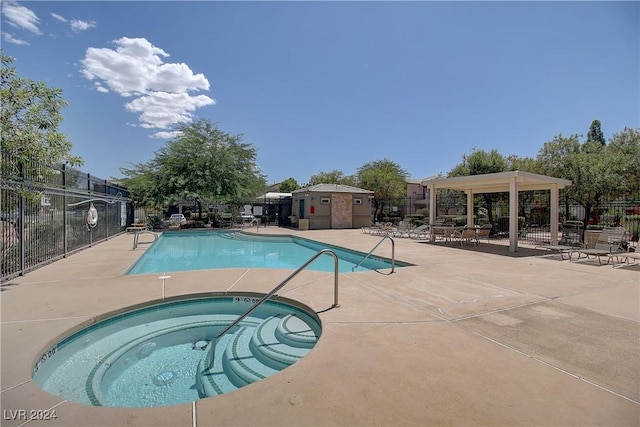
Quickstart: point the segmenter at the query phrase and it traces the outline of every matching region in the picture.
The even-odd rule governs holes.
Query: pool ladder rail
[[[143,244],[150,244],[154,242],[158,239],[158,234],[150,230],[146,229],[136,229],[138,230],[134,230],[133,249],[133,250],[137,250],[138,245]],[[153,240],[150,242],[140,242],[139,240],[140,234],[149,234],[153,235]]]
[[[250,314],[257,308],[267,300],[271,298],[274,294],[284,286],[294,277],[320,256],[324,254],[330,254],[334,259],[334,303],[331,308],[335,308],[339,307],[338,298],[339,257],[331,249],[323,249],[317,253],[285,279],[268,293],[255,303],[252,307],[214,337],[210,344],[210,364],[206,368],[203,374],[212,369],[214,364],[216,343],[219,338],[223,336]]]
[[[389,234],[385,234],[382,238],[363,258],[359,263],[352,267],[352,271],[359,267],[362,263],[368,259],[371,255],[386,239],[390,240],[392,245],[391,266],[391,273],[395,273],[395,242]]]

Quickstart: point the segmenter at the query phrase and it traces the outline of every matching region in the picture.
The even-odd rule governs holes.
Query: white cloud
[[[140,126],[147,128],[166,129],[175,124],[189,122],[193,119],[192,112],[201,107],[214,104],[215,100],[205,95],[192,96],[189,91],[209,90],[210,85],[204,74],[194,74],[188,65],[181,63],[164,63],[163,58],[170,57],[168,53],[152,44],[144,38],[130,38],[124,37],[114,41],[115,49],[101,48],[88,48],[85,57],[82,61],[82,72],[85,77],[93,82],[97,89],[104,92],[108,89],[124,97],[135,97],[124,107],[129,111],[139,114]],[[153,136],[164,135],[169,132],[158,132]]]
[[[177,131],[169,132],[165,131],[161,131],[155,133],[151,135],[152,138],[159,139],[169,139],[177,137],[177,136],[181,133]]]
[[[93,21],[81,21],[83,20],[72,19],[70,22],[71,29],[76,32],[86,31],[87,30],[96,26],[96,23]]]
[[[21,39],[15,38],[12,34],[4,32],[2,32],[2,37],[4,41],[10,43],[18,45],[31,45],[26,41]]]
[[[42,34],[38,26],[40,21],[36,14],[31,10],[25,7],[18,5],[17,1],[10,0],[2,1],[2,14],[5,18],[6,21],[10,26],[27,30],[35,34]]]
[[[70,28],[77,33],[88,30],[88,29],[96,27],[96,21],[85,21],[77,19],[73,19],[69,20],[61,15],[55,13],[51,13],[51,16],[58,21],[64,23],[69,23]]]
[[[165,129],[177,123],[187,123],[192,121],[192,112],[198,108],[213,104],[216,102],[205,95],[192,96],[185,92],[181,93],[153,92],[151,94],[139,97],[128,103],[125,106],[128,111],[140,113],[139,120],[143,128],[156,128]]]
[[[51,16],[55,19],[61,22],[65,23],[68,21],[64,17],[60,15],[55,13],[51,13]]]

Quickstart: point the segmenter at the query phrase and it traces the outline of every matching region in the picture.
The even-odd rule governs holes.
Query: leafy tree
[[[534,173],[540,173],[539,165],[536,159],[528,157],[519,157],[516,155],[510,155],[506,157],[507,166],[507,170],[512,171],[520,171]]]
[[[607,171],[613,175],[608,180],[613,188],[631,193],[636,192],[640,189],[640,129],[625,128],[621,132],[613,134],[610,139],[607,148],[607,162],[608,166]]]
[[[495,149],[494,149],[489,152],[473,148],[470,155],[463,155],[462,162],[451,170],[448,175],[450,177],[485,174],[492,173],[503,172],[508,170],[508,166],[506,158]]]
[[[587,141],[589,142],[593,141],[594,142],[598,142],[602,145],[605,145],[606,143],[603,132],[601,130],[601,122],[596,119],[591,124],[587,136]]]
[[[538,166],[542,173],[571,180],[573,184],[566,189],[567,199],[571,199],[585,207],[586,211],[586,217],[589,218],[592,207],[598,205],[604,196],[613,196],[620,192],[634,192],[640,188],[640,129],[626,128],[622,131],[612,135],[608,144],[603,144],[604,138],[597,137],[598,133],[590,131],[590,135],[582,145],[579,140],[579,135],[573,135],[568,138],[557,136],[551,141],[544,144],[537,157]],[[599,121],[593,121],[592,130],[599,127]]]
[[[509,170],[509,164],[506,158],[495,149],[489,152],[473,148],[470,155],[463,155],[462,162],[453,168],[448,175],[450,177],[475,175],[504,172]],[[494,224],[492,204],[503,198],[503,195],[494,193],[486,193],[481,195],[488,212],[488,219],[490,223]],[[467,213],[471,215],[474,213]]]
[[[319,172],[318,174],[312,175],[309,181],[308,185],[327,184],[339,184],[344,185],[357,186],[357,177],[352,175],[345,175],[342,171],[334,170],[329,172]]]
[[[205,198],[212,198],[222,201],[236,201],[253,196],[267,185],[256,164],[256,149],[249,144],[242,142],[242,135],[231,135],[219,129],[208,120],[202,119],[188,124],[179,124],[176,129],[179,135],[155,153],[155,157],[148,163],[135,165],[130,169],[122,168],[121,172],[126,176],[122,183],[130,188],[133,198],[145,204],[162,205],[176,204],[181,201]]]
[[[62,90],[55,88],[49,88],[43,83],[20,77],[12,65],[15,58],[7,56],[0,50],[1,67],[0,72],[0,97],[2,101],[0,110],[1,150],[14,156],[9,159],[3,157],[2,167],[4,174],[17,174],[20,163],[24,168],[35,167],[39,165],[51,165],[61,162],[65,162],[72,166],[83,164],[81,157],[71,155],[72,144],[58,128],[63,118],[60,110],[68,104],[62,97]],[[22,169],[24,174],[30,174],[29,170]],[[39,174],[44,169],[38,168]]]
[[[285,193],[289,193],[296,190],[300,188],[300,186],[296,180],[292,177],[290,177],[280,183],[280,191]]]
[[[406,192],[406,182],[408,178],[408,172],[391,160],[384,159],[376,161],[370,162],[363,165],[357,170],[358,184],[361,187],[368,190],[374,191],[374,218],[378,219],[378,212],[382,213],[386,201],[404,196]]]
[[[565,138],[560,135],[544,144],[537,157],[542,173],[572,181],[572,185],[566,188],[566,195],[565,204],[571,199],[585,207],[586,218],[589,218],[592,208],[600,203],[602,197],[611,186],[611,175],[608,170],[609,169],[607,155],[609,151],[607,145],[602,145],[600,141],[591,140],[581,144],[579,140],[579,135],[575,135]]]

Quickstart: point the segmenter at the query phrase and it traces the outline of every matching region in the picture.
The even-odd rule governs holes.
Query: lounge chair
[[[606,227],[600,234],[593,249],[583,249],[575,250],[570,252],[570,260],[573,261],[572,256],[574,252],[579,256],[574,262],[585,261],[591,259],[591,257],[599,259],[598,260],[599,265],[602,265],[602,257],[607,256],[607,264],[612,261],[613,258],[626,251],[624,244],[626,244],[626,236],[627,232],[624,227]]]
[[[613,263],[613,267],[622,267],[634,265],[636,264],[636,261],[640,261],[640,252],[624,252],[622,253],[618,253],[612,256],[617,260],[617,264]]]
[[[409,237],[413,239],[429,239],[430,237],[430,227],[428,224],[424,224],[415,228],[409,233]]]
[[[366,227],[362,227],[362,232],[366,234],[377,235],[384,235],[392,233],[395,229],[391,223],[377,223]]]
[[[392,237],[409,237],[412,230],[412,226],[410,221],[408,221],[402,220],[394,230],[390,233]]]
[[[535,247],[538,249],[543,249],[552,252],[556,252],[560,254],[562,261],[566,253],[567,259],[571,259],[571,252],[584,248],[584,243],[582,238],[583,232],[583,221],[566,221],[563,225],[562,236],[557,245],[539,245]]]

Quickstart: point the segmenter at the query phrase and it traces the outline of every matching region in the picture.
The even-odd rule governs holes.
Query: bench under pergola
[[[550,190],[550,210],[551,244],[555,245],[558,241],[558,226],[559,190],[573,183],[569,180],[537,174],[519,171],[506,172],[448,178],[432,178],[424,180],[420,183],[430,189],[429,212],[429,220],[432,225],[436,218],[436,189],[449,189],[463,191],[467,196],[467,213],[473,213],[473,194],[479,194],[505,192],[509,192],[509,252],[516,252],[518,245],[518,195],[519,191],[544,190]],[[473,214],[467,214],[467,226],[473,226]]]

